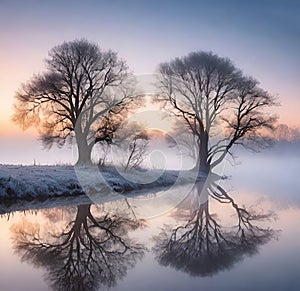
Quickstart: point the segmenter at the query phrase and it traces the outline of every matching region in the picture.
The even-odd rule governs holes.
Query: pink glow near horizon
[[[278,5],[257,4],[253,3],[245,8],[243,4],[221,3],[219,8],[209,4],[193,3],[187,5],[166,1],[154,1],[150,4],[132,1],[100,4],[89,0],[85,3],[76,2],[71,8],[63,4],[41,2],[20,3],[16,6],[8,1],[0,4],[0,31],[1,35],[0,58],[0,139],[1,143],[10,138],[18,138],[21,145],[23,139],[29,136],[35,139],[38,133],[33,129],[25,133],[11,122],[13,110],[13,96],[23,82],[27,81],[34,74],[41,72],[44,68],[43,60],[47,57],[48,50],[62,42],[84,37],[99,44],[104,49],[112,49],[118,52],[120,57],[124,58],[135,74],[153,74],[159,63],[196,50],[211,50],[220,55],[229,58],[248,75],[251,75],[261,81],[261,86],[272,94],[277,95],[282,106],[274,109],[274,113],[280,114],[280,123],[285,123],[292,127],[300,126],[300,113],[299,52],[298,29],[298,15],[295,9]],[[238,12],[231,19],[220,17],[228,10]],[[67,11],[72,14],[72,18],[65,17]],[[255,24],[251,20],[254,12],[256,16]],[[93,9],[86,9],[88,5],[93,5]]]

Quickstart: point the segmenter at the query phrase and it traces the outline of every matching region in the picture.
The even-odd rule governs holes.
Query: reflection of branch
[[[40,234],[40,225],[30,223],[24,220],[22,224],[14,225],[13,230],[13,241],[15,250],[21,255],[23,260],[29,261],[38,266],[47,267],[47,278],[55,290],[96,290],[100,284],[108,286],[116,285],[116,281],[126,275],[128,267],[133,266],[137,260],[141,258],[144,252],[144,247],[140,244],[136,243],[128,238],[127,233],[141,226],[139,221],[117,216],[110,216],[106,214],[96,218],[91,212],[91,205],[81,205],[77,207],[77,212],[75,220],[71,221],[64,230],[57,233],[47,232],[45,236]]]
[[[155,238],[156,244],[154,250],[160,263],[164,265],[169,265],[179,270],[182,270],[191,274],[204,276],[211,275],[219,271],[230,267],[236,262],[242,259],[245,255],[249,255],[257,252],[259,246],[269,241],[275,234],[272,229],[258,227],[253,223],[269,218],[272,214],[259,214],[251,213],[247,210],[237,205],[234,201],[222,187],[218,185],[215,189],[212,184],[208,184],[207,189],[201,189],[196,186],[194,192],[189,196],[190,203],[192,200],[192,211],[189,220],[184,224],[172,229],[165,227],[161,234]],[[209,200],[201,198],[201,195],[205,195],[206,190],[219,202],[224,203],[230,203],[236,212],[238,221],[237,227],[224,228],[209,211]]]
[[[221,203],[229,203],[233,207],[236,212],[238,219],[238,223],[237,225],[239,233],[241,231],[242,235],[246,234],[245,233],[245,229],[251,231],[252,233],[254,229],[258,231],[261,230],[258,226],[253,225],[253,222],[265,220],[275,215],[272,213],[260,213],[250,212],[244,208],[240,207],[234,200],[233,198],[229,196],[227,192],[219,185],[215,184],[217,183],[212,183],[209,188],[210,192],[210,197],[211,197]]]

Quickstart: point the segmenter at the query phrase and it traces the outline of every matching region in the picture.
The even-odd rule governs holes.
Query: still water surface
[[[126,203],[118,202],[113,211],[107,211],[107,205],[80,204],[76,203],[69,205],[37,210],[29,210],[2,215],[0,221],[1,233],[0,256],[0,290],[131,290],[296,290],[300,289],[300,205],[299,201],[300,189],[296,171],[300,170],[297,161],[292,160],[287,162],[293,169],[294,176],[283,177],[282,172],[275,170],[283,166],[281,160],[274,164],[260,162],[260,167],[251,166],[252,157],[247,162],[253,169],[242,165],[229,171],[233,178],[218,184],[206,185],[207,191],[200,185],[177,207],[165,214],[149,219],[135,218],[134,211]]]

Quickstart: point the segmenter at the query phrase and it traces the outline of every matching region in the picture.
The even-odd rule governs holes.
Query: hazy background
[[[26,82],[32,75],[43,70],[43,61],[52,47],[62,42],[84,37],[99,44],[104,49],[110,48],[119,52],[119,56],[127,60],[129,67],[138,75],[154,73],[158,63],[183,55],[195,50],[211,50],[220,55],[228,57],[247,74],[259,79],[263,88],[280,97],[281,107],[274,110],[281,115],[280,122],[297,127],[300,123],[300,104],[300,53],[300,2],[291,0],[281,1],[274,0],[254,1],[173,1],[169,0],[163,1],[120,1],[116,0],[110,1],[26,1],[0,0],[0,6],[0,158],[0,163],[23,163],[32,164],[34,160],[38,163],[53,163],[73,160],[71,150],[59,150],[55,148],[49,152],[43,151],[39,142],[37,142],[35,129],[24,133],[10,121],[14,94],[22,82]]]

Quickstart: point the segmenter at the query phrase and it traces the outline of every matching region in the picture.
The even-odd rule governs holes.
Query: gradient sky
[[[61,42],[83,37],[98,43],[104,49],[110,48],[119,52],[120,56],[126,60],[129,66],[137,75],[153,73],[160,62],[198,50],[210,50],[222,56],[228,57],[247,74],[256,78],[261,82],[261,86],[273,94],[279,96],[282,106],[275,111],[281,115],[281,122],[294,126],[300,126],[300,2],[287,0],[235,1],[174,1],[166,0],[142,1],[117,0],[105,1],[26,1],[0,0],[0,102],[0,163],[9,161],[7,148],[16,150],[20,140],[33,142],[34,130],[24,134],[10,121],[14,93],[22,82],[27,81],[33,74],[43,71],[43,61],[50,49]],[[41,147],[36,144],[29,149],[36,151]],[[7,145],[15,143],[15,148]],[[32,156],[28,156],[28,160],[32,160]]]

